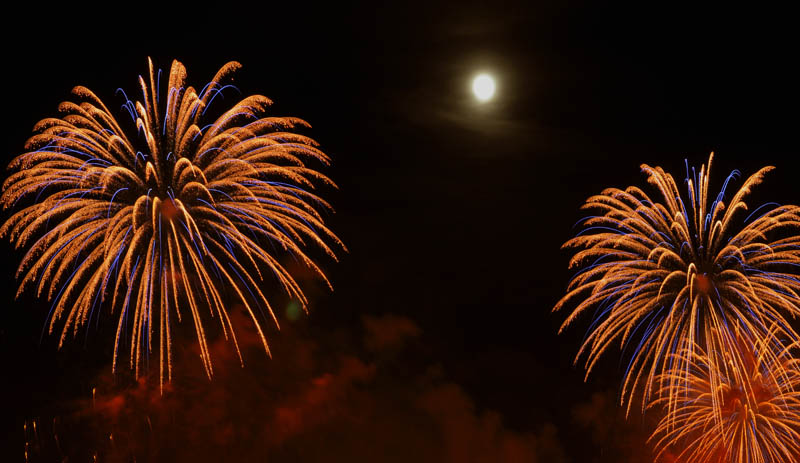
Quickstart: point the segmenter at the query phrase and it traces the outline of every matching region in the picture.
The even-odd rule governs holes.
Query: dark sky
[[[582,369],[571,365],[587,323],[556,335],[564,315],[549,312],[569,282],[568,255],[559,246],[575,234],[582,201],[608,186],[645,185],[639,164],[661,165],[682,179],[685,159],[698,166],[716,151],[716,185],[734,167],[747,175],[766,164],[777,166],[751,201],[797,202],[798,36],[789,11],[673,3],[604,5],[599,2],[452,3],[400,2],[387,8],[371,3],[315,9],[310,5],[275,6],[266,1],[247,6],[224,2],[208,10],[192,5],[167,9],[132,5],[123,10],[48,10],[38,5],[4,19],[4,115],[2,152],[6,162],[21,152],[35,122],[53,115],[74,85],[86,85],[106,101],[114,101],[117,87],[136,95],[136,75],[145,72],[147,56],[166,69],[174,57],[186,64],[190,83],[200,87],[229,59],[243,64],[234,81],[244,94],[260,93],[274,99],[273,114],[302,117],[314,126],[308,132],[334,160],[326,172],[340,187],[325,193],[337,210],[328,223],[350,248],[338,264],[322,260],[336,290],[331,294],[310,283],[311,315],[270,334],[275,358],[266,361],[256,352],[244,371],[226,369],[210,383],[195,374],[200,362],[190,355],[180,365],[175,389],[162,401],[147,399],[146,387],[111,377],[109,331],[94,327],[61,351],[41,331],[49,305],[28,295],[14,301],[14,272],[20,256],[3,241],[5,289],[0,300],[0,357],[5,403],[1,424],[4,461],[23,461],[25,420],[79,422],[84,430],[60,436],[74,442],[54,445],[52,426],[36,439],[41,457],[102,449],[110,455],[137,454],[140,461],[215,461],[235,455],[241,461],[395,460],[608,462],[652,460],[645,443],[651,424],[636,414],[626,423],[615,406],[621,370],[613,352],[585,384]],[[469,93],[469,77],[484,69],[499,79],[496,101],[478,106]],[[86,417],[80,413],[95,386],[127,404]],[[104,429],[128,436],[128,447],[109,450]]]

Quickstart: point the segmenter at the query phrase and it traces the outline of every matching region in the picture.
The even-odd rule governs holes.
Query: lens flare
[[[313,191],[320,185],[336,186],[308,163],[326,167],[330,161],[313,140],[292,130],[309,124],[295,117],[269,117],[264,114],[271,101],[260,95],[248,96],[223,111],[224,93],[236,88],[224,83],[241,65],[233,61],[223,66],[201,91],[186,85],[186,69],[174,60],[166,80],[149,59],[149,77],[138,76],[143,100],[134,102],[118,89],[124,100],[120,113],[131,117],[120,122],[96,94],[79,85],[72,92],[81,102],[60,104],[61,117],[40,120],[26,146],[27,152],[15,158],[8,167],[15,172],[3,183],[2,207],[18,209],[0,229],[19,248],[28,249],[16,273],[21,279],[17,295],[30,288],[53,303],[47,327],[52,334],[57,322],[63,321],[59,345],[104,310],[117,319],[112,370],[116,369],[123,337],[131,340],[128,361],[138,377],[144,359],[158,351],[161,383],[171,378],[173,324],[190,314],[206,373],[213,374],[207,341],[208,318],[216,318],[222,333],[238,347],[228,307],[243,307],[257,330],[267,354],[269,349],[262,327],[263,317],[278,323],[260,282],[273,280],[306,310],[307,299],[293,277],[279,262],[283,257],[301,262],[327,283],[327,278],[307,253],[309,248],[320,250],[336,260],[334,248],[345,249],[339,239],[324,225],[322,214],[331,207]],[[222,113],[215,119],[206,113]]]
[[[660,197],[653,199],[635,185],[623,190],[612,188],[588,199],[582,209],[598,212],[584,219],[584,231],[566,243],[564,248],[579,249],[570,261],[570,268],[579,268],[554,312],[574,303],[576,307],[562,325],[561,332],[588,310],[594,309],[594,318],[575,361],[585,355],[587,377],[603,353],[618,343],[624,352],[631,352],[622,387],[622,401],[630,412],[633,394],[641,387],[644,392],[643,408],[652,398],[656,376],[669,370],[686,371],[695,345],[712,352],[735,352],[734,331],[739,330],[747,345],[783,346],[782,339],[795,342],[799,337],[784,317],[800,315],[800,282],[794,273],[800,265],[800,238],[796,234],[800,221],[796,206],[764,205],[743,218],[747,208],[744,198],[772,167],[765,167],[747,179],[726,205],[727,185],[739,175],[736,170],[726,179],[719,194],[709,194],[709,176],[714,153],[699,172],[687,170],[685,201],[673,177],[659,167],[641,166],[651,184],[658,190]],[[709,369],[712,376],[723,370],[722,366]],[[689,352],[686,356],[671,357],[676,352]],[[681,375],[672,375],[671,380],[680,383]],[[743,362],[739,356],[732,355],[730,361]]]

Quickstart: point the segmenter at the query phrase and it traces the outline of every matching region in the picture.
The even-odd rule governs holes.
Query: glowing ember
[[[713,287],[713,285],[710,277],[705,274],[695,274],[695,284],[697,289],[704,294],[710,294]]]

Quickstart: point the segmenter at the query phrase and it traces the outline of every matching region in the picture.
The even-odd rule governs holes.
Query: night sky
[[[645,442],[658,413],[626,418],[617,404],[624,362],[612,351],[585,383],[582,365],[572,365],[590,317],[557,334],[566,313],[550,313],[569,282],[568,253],[559,247],[577,233],[583,200],[607,187],[646,186],[639,164],[659,165],[683,180],[686,161],[698,167],[715,151],[712,189],[734,168],[748,176],[766,164],[777,167],[755,191],[749,203],[798,203],[798,34],[789,11],[696,7],[690,3],[602,5],[598,2],[451,3],[409,2],[386,7],[370,3],[315,9],[309,4],[244,6],[225,2],[206,12],[200,5],[161,9],[130,4],[123,10],[49,10],[37,5],[3,19],[4,74],[2,155],[6,163],[20,153],[36,121],[54,115],[75,84],[90,88],[113,108],[118,102],[117,87],[138,98],[137,76],[146,72],[148,55],[165,71],[176,58],[187,67],[189,83],[201,88],[226,61],[242,62],[234,82],[244,95],[262,94],[274,100],[271,114],[302,117],[313,126],[306,131],[334,161],[324,172],[339,186],[321,191],[337,211],[325,218],[348,248],[338,263],[317,255],[335,290],[300,275],[311,301],[310,313],[296,318],[284,296],[275,293],[282,330],[267,330],[274,357],[268,360],[244,329],[246,367],[241,369],[224,342],[213,343],[218,374],[209,383],[188,335],[176,359],[174,383],[162,397],[156,385],[110,373],[114,328],[100,320],[59,351],[55,336],[40,337],[50,305],[27,292],[16,301],[14,272],[21,256],[4,238],[0,326],[0,360],[4,403],[0,431],[2,461],[24,461],[25,423],[40,420],[33,461],[88,461],[93,451],[111,461],[239,461],[453,461],[650,462],[653,456]],[[497,99],[481,106],[470,94],[470,79],[479,71],[491,72],[498,81]]]

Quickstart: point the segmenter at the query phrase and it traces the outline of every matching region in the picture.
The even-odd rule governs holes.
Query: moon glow
[[[480,102],[485,102],[490,100],[495,94],[496,87],[494,79],[489,74],[479,74],[473,79],[472,88],[473,93]]]

